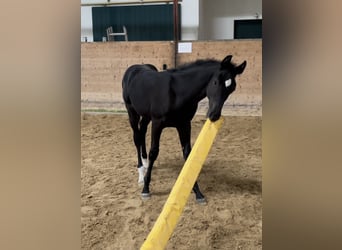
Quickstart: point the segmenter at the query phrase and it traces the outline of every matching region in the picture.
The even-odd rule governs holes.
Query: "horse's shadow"
[[[232,172],[228,171],[227,172],[223,171],[218,172],[214,170],[209,166],[205,166],[205,168],[201,174],[199,183],[203,189],[204,193],[208,195],[211,193],[226,193],[230,194],[243,193],[248,193],[254,195],[258,195],[262,193],[262,182],[256,178],[240,176],[235,174],[233,176]]]
[[[205,195],[210,196],[214,195],[218,193],[231,194],[242,194],[247,193],[253,195],[260,195],[262,192],[262,182],[256,178],[234,174],[225,167],[226,171],[222,171],[218,172],[217,169],[221,169],[224,167],[219,167],[218,163],[212,162],[214,163],[205,164],[200,174],[199,180],[199,184]],[[176,180],[181,169],[181,160],[178,160],[168,164],[167,163],[161,164],[156,167],[162,169],[167,170],[170,175],[168,180],[172,179]],[[172,186],[168,186],[160,190],[160,189],[153,192],[154,195],[161,196],[167,195],[171,192]]]

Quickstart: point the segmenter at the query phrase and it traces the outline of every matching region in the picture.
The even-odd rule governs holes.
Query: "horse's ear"
[[[221,67],[223,68],[227,67],[230,63],[232,58],[232,55],[229,55],[227,56],[223,59],[221,63]]]
[[[242,74],[247,64],[247,63],[245,60],[243,63],[236,67],[235,66],[235,71],[237,75],[240,74]]]

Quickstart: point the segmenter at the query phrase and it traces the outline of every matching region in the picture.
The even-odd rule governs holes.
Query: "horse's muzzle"
[[[221,116],[220,112],[216,113],[212,112],[208,112],[208,115],[207,115],[210,120],[210,121],[214,122],[218,120],[220,117]]]

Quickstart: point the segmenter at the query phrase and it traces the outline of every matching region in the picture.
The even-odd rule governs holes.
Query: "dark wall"
[[[261,19],[253,20],[255,19],[251,20],[235,20],[234,23],[234,39],[249,39],[258,38],[258,39],[262,38],[262,21]]]
[[[168,41],[173,40],[173,4],[164,4],[162,5],[150,5],[128,6],[97,7],[92,7],[93,31],[94,41],[102,41],[102,37],[106,37],[106,30],[109,26],[113,26],[113,32],[122,32],[122,26],[125,25],[127,29],[129,41]],[[116,37],[115,40],[124,40],[124,37]],[[181,11],[181,5],[179,5],[179,12]],[[181,23],[179,19],[179,24]],[[179,17],[181,16],[180,12]]]

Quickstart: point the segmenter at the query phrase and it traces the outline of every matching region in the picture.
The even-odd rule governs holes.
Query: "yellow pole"
[[[181,214],[190,194],[194,184],[201,170],[202,166],[206,159],[215,137],[223,122],[223,116],[218,120],[212,123],[208,118],[206,121],[189,155],[164,206],[162,211],[147,238],[140,249],[143,250],[160,250],[164,249],[175,228]]]

